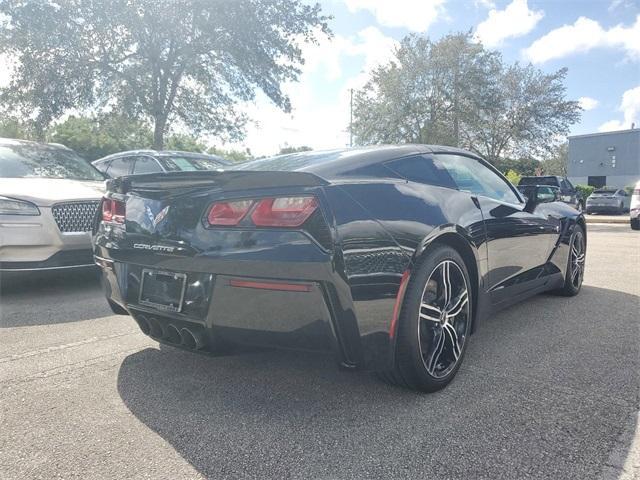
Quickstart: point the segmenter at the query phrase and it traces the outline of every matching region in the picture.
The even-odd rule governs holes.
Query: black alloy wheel
[[[564,286],[557,292],[566,296],[575,296],[580,290],[582,285],[584,274],[586,255],[586,244],[584,230],[577,224],[570,238],[570,248],[568,258],[568,262]]]
[[[396,351],[396,369],[392,372],[386,372],[382,375],[384,379],[408,388],[429,392],[441,389],[453,379],[462,361],[471,327],[472,315],[472,294],[468,272],[464,262],[456,250],[448,246],[440,245],[432,250],[414,270],[409,283],[399,318]]]

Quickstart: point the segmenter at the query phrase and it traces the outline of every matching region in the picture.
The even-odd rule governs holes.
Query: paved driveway
[[[36,478],[154,478],[263,478],[337,479],[348,478],[546,478],[563,479],[632,478],[634,465],[640,467],[638,418],[640,355],[640,235],[621,225],[590,226],[587,271],[583,291],[576,299],[542,295],[494,316],[472,337],[465,363],[454,382],[442,393],[421,395],[384,385],[368,374],[343,371],[323,356],[285,352],[265,352],[233,357],[208,358],[163,347],[141,335],[130,318],[111,315],[92,273],[69,281],[55,275],[32,281],[4,279],[0,328],[0,479]]]

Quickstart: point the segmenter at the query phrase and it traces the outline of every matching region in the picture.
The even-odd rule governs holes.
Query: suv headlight
[[[0,196],[0,215],[14,215],[37,216],[41,214],[38,208],[35,204],[26,201],[18,200]]]

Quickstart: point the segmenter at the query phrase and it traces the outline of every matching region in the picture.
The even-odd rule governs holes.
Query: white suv
[[[630,205],[630,224],[632,229],[636,230],[640,230],[640,181],[638,181],[635,186],[633,192]]]

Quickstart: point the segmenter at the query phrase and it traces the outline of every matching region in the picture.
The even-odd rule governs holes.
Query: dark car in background
[[[471,332],[494,311],[542,291],[553,290],[571,297],[581,290],[587,241],[584,217],[574,209],[532,190],[527,200],[491,165],[467,151],[441,146],[407,145],[299,153],[252,161],[225,172],[182,172],[122,177],[110,181],[94,231],[95,259],[102,269],[108,303],[116,313],[132,315],[142,331],[158,341],[186,349],[214,354],[240,344],[331,352],[343,366],[375,370],[387,381],[422,391],[437,391],[452,380],[462,361]]]
[[[223,170],[229,166],[229,162],[218,156],[191,152],[171,151],[138,150],[117,153],[91,162],[95,167],[109,177],[114,178],[121,176],[154,173],[186,171]]]
[[[560,191],[560,196],[559,200],[573,207],[580,212],[584,211],[585,207],[585,200],[580,193],[566,177],[560,176],[524,176],[520,179],[519,186],[534,185],[544,185],[558,187]]]
[[[631,196],[623,189],[605,187],[594,191],[589,196],[586,201],[586,214],[599,213],[611,213],[622,214],[630,210]]]

